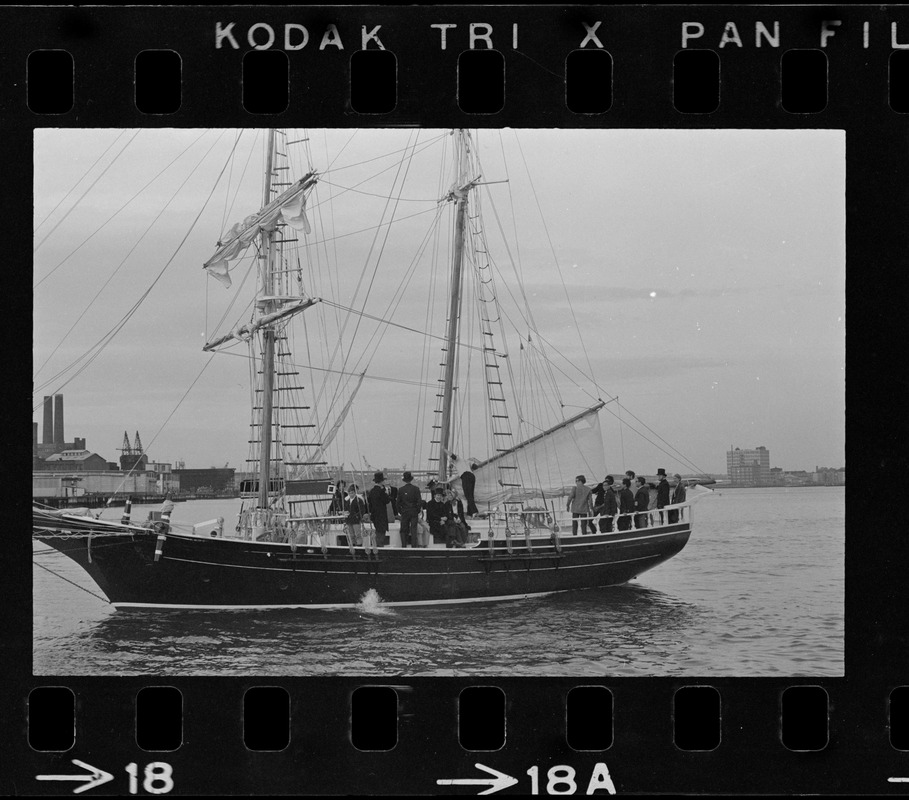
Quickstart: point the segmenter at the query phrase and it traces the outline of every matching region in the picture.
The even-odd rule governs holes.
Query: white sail
[[[602,480],[606,470],[605,457],[598,412],[604,403],[600,404],[480,464],[476,470],[475,501],[482,510],[488,505],[494,506],[502,502],[556,497],[564,495],[573,487],[577,474],[584,474],[589,483]],[[509,486],[501,477],[497,466],[504,458],[516,466],[514,483],[521,486]]]
[[[233,225],[222,238],[215,254],[202,266],[214,277],[227,287],[231,285],[229,273],[229,263],[242,255],[262,230],[272,230],[281,221],[285,222],[295,229],[308,234],[311,230],[305,211],[305,191],[313,183],[314,173],[309,173],[298,181],[290,188],[255,214],[250,215]]]

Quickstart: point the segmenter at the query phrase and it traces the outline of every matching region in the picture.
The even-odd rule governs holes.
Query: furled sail
[[[309,308],[315,304],[321,302],[321,298],[307,298],[305,299],[292,299],[290,304],[279,310],[259,317],[250,323],[239,326],[229,333],[205,345],[202,349],[207,352],[212,350],[230,340],[248,341],[258,329],[287,318]]]
[[[475,499],[480,509],[503,502],[557,497],[567,494],[574,485],[576,476],[584,473],[589,483],[601,481],[606,471],[605,457],[598,412],[604,406],[603,402],[571,418],[478,465],[476,471]],[[514,473],[520,486],[508,486],[501,480],[497,466],[504,460],[518,467]]]
[[[311,230],[306,214],[305,205],[305,192],[316,180],[315,173],[309,173],[255,214],[250,215],[233,225],[222,238],[215,253],[203,266],[211,275],[225,286],[230,287],[229,263],[242,255],[261,230],[271,230],[281,221],[285,222],[296,230],[309,234]]]

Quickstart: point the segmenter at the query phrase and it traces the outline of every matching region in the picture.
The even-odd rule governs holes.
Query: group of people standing
[[[586,476],[578,475],[568,498],[567,510],[572,513],[572,534],[577,535],[579,521],[584,534],[588,526],[593,534],[597,532],[594,517],[599,517],[599,532],[612,532],[614,523],[619,531],[631,529],[633,523],[635,528],[643,528],[648,526],[648,511],[654,508],[659,509],[685,502],[686,496],[686,485],[679,474],[674,474],[675,486],[670,488],[665,469],[661,468],[657,470],[658,483],[653,484],[629,469],[625,474],[618,489],[613,475],[607,475],[602,482],[593,488],[586,486]],[[671,509],[666,512],[660,511],[660,524],[679,522],[679,509]],[[651,490],[655,490],[653,498]]]
[[[351,545],[363,547],[367,554],[377,555],[377,548],[389,545],[389,524],[400,519],[401,547],[426,547],[429,539],[420,533],[421,526],[428,526],[428,531],[435,541],[445,541],[447,547],[466,547],[470,529],[467,519],[478,513],[472,495],[473,484],[455,469],[452,473],[461,477],[467,498],[467,510],[453,486],[429,481],[430,500],[424,500],[409,471],[402,473],[403,486],[397,487],[387,484],[383,471],[374,472],[372,489],[362,495],[356,485],[339,479],[328,513],[343,518]],[[678,508],[661,509],[686,502],[686,484],[678,473],[674,475],[675,485],[670,487],[665,469],[659,468],[656,485],[628,470],[618,486],[611,474],[593,488],[587,487],[585,475],[578,475],[567,501],[567,509],[572,515],[572,534],[577,536],[579,522],[585,534],[588,527],[591,533],[605,532],[620,531],[648,527],[649,510],[660,509],[660,524],[679,522]],[[475,466],[467,465],[465,472],[470,479]]]
[[[402,476],[403,486],[397,487],[387,484],[384,473],[380,471],[374,473],[372,488],[362,496],[357,485],[338,481],[328,514],[343,516],[349,539],[356,546],[362,545],[368,554],[376,554],[376,548],[389,545],[389,524],[400,519],[401,546],[406,547],[427,546],[428,542],[420,534],[421,523],[428,525],[429,533],[436,540],[445,540],[447,547],[463,547],[467,544],[469,528],[463,502],[451,485],[430,483],[431,500],[424,501],[421,490],[414,484],[412,472],[405,471]],[[425,511],[425,522],[421,519]]]

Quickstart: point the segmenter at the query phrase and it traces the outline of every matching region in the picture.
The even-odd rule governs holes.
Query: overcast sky
[[[506,230],[517,234],[523,280],[541,332],[585,372],[589,361],[599,390],[583,391],[575,373],[564,388],[567,407],[611,396],[689,459],[686,464],[624,430],[612,413],[601,412],[608,470],[724,472],[727,448],[768,446],[773,467],[808,469],[844,465],[845,299],[845,136],[839,131],[523,131],[479,132],[484,181],[510,180],[482,188],[491,248],[499,238],[492,200]],[[209,358],[200,348],[233,297],[201,269],[223,229],[259,207],[261,162],[248,131],[236,146],[237,157],[197,223],[192,225],[237,139],[237,131],[166,130],[45,130],[35,134],[34,405],[58,389],[66,397],[66,438],[85,437],[89,449],[115,461],[124,431],[139,432],[152,460],[243,468],[248,436],[248,372],[241,358],[215,357],[182,403],[181,399]],[[348,465],[364,458],[375,466],[415,465],[413,385],[372,379],[365,382],[355,404],[356,438],[338,440],[350,450]],[[427,150],[413,159],[395,216],[412,215],[410,254],[399,239],[387,241],[365,311],[382,317],[432,215],[440,181],[430,167],[444,132],[421,131]],[[313,165],[319,170],[406,147],[414,130],[310,132]],[[331,208],[334,235],[371,226],[371,215],[384,198],[341,190],[355,185],[354,172],[326,174],[321,196],[337,194]],[[319,290],[334,286],[348,305],[375,240],[373,232],[331,241],[337,271]],[[400,330],[400,345],[388,333],[367,367],[373,376],[432,381],[402,355],[418,347]],[[421,264],[393,321],[423,330],[428,302],[419,287],[430,285]],[[76,377],[55,375],[107,334],[164,272],[115,339]],[[509,261],[503,247],[496,263]]]

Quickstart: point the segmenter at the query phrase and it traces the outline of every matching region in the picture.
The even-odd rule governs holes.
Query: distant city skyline
[[[726,449],[734,442],[771,448],[773,465],[792,470],[845,463],[845,135],[834,130],[546,130],[480,131],[487,180],[510,176],[496,152],[517,135],[522,160],[533,173],[534,195],[521,195],[517,182],[498,193],[515,192],[515,204],[545,210],[545,230],[538,220],[518,229],[526,291],[539,310],[538,322],[561,352],[586,359],[599,385],[622,402],[622,410],[608,402],[601,414],[607,470],[695,472],[670,454],[679,451],[701,472],[723,473]],[[221,232],[242,213],[214,206],[184,242],[187,223],[199,209],[176,192],[182,180],[202,198],[236,139],[237,131],[44,129],[35,131],[34,420],[41,423],[41,396],[63,391],[67,396],[66,439],[86,438],[88,448],[112,461],[125,430],[140,433],[151,460],[195,466],[245,466],[248,425],[246,366],[237,358],[209,358],[201,350],[211,318],[226,305],[225,292],[200,269]],[[411,388],[397,381],[401,369],[390,353],[380,353],[354,409],[360,438],[345,442],[345,465],[412,466],[412,425],[402,429],[397,410],[412,407]],[[342,155],[352,161],[403,147],[407,130],[313,131],[314,162],[323,168]],[[53,377],[103,337],[148,289],[150,295],[101,356],[66,383]],[[647,424],[649,443],[619,427],[632,414]],[[246,209],[262,197],[252,178],[241,194]],[[373,288],[377,309],[394,288],[378,284]],[[390,247],[385,260],[407,264],[409,256]],[[561,277],[543,267],[544,256],[558,260]],[[414,188],[410,197],[433,200]]]
[[[793,466],[776,464],[773,455],[773,448],[762,445],[747,447],[733,445],[731,449],[752,450],[759,448],[765,448],[770,455],[768,461],[769,469],[781,469],[786,472],[806,471],[810,472],[820,469],[840,469],[845,467],[845,462],[827,464],[816,461],[812,464],[799,465]],[[244,466],[232,464],[227,460],[221,463],[202,463],[191,458],[161,457],[153,457],[152,453],[147,453],[149,462],[175,465],[179,462],[184,462],[188,468],[222,468],[227,466],[235,469],[239,472],[246,471]],[[73,444],[78,446],[84,445],[86,449],[101,456],[110,463],[117,463],[121,457],[109,457],[106,451],[92,446],[84,437],[75,437]],[[36,436],[39,443],[47,439],[44,430],[44,421],[35,420],[33,424],[37,426]],[[379,468],[386,468],[390,469],[403,468],[404,465],[387,463],[373,465]],[[137,436],[141,439],[141,431],[125,431],[128,438],[132,444]],[[705,470],[705,474],[730,475],[728,470]],[[122,444],[123,433],[116,440]],[[726,449],[727,464],[730,447]],[[56,431],[58,426],[54,424],[51,430]],[[119,446],[114,448],[116,453],[120,450]],[[647,470],[638,470],[646,475]]]

